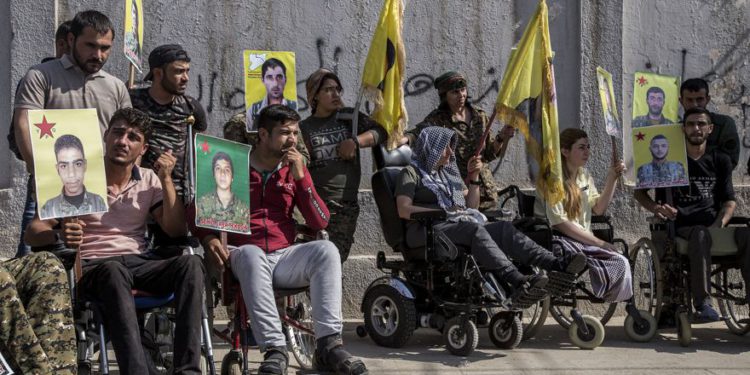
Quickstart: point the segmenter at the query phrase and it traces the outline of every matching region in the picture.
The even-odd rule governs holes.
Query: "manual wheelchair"
[[[574,289],[563,296],[550,298],[548,313],[564,328],[568,330],[569,337],[575,346],[585,349],[593,349],[601,345],[605,337],[604,325],[609,321],[616,311],[617,303],[611,303],[595,296],[591,289],[587,270],[583,270],[578,276]],[[507,215],[514,216],[513,224],[526,235],[543,247],[552,251],[554,243],[553,234],[557,234],[550,226],[546,219],[535,217],[534,213],[535,195],[522,192],[517,186],[509,186],[498,193],[501,203],[500,209]],[[625,332],[633,341],[642,342],[648,341],[655,335],[657,327],[655,316],[648,310],[637,310],[638,302],[634,297],[625,303],[627,315],[625,322]],[[625,255],[628,256],[628,247],[624,240],[614,237],[614,229],[609,217],[595,215],[592,219],[592,232],[599,238],[619,246]],[[634,285],[652,280],[639,281],[633,271]],[[545,322],[537,320],[528,323],[532,326],[541,325]],[[509,205],[512,201],[516,202],[515,212]],[[542,312],[538,316],[546,318],[546,313]],[[631,257],[631,270],[635,266]]]

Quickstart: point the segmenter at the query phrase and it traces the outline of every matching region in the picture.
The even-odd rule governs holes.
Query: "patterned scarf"
[[[435,168],[446,147],[450,147],[455,150],[457,139],[454,131],[446,128],[435,126],[428,126],[421,131],[414,147],[411,163],[421,175],[422,183],[437,196],[440,207],[448,211],[463,210],[466,206],[463,191],[463,183],[456,162],[455,154],[451,156],[447,164],[440,167]]]

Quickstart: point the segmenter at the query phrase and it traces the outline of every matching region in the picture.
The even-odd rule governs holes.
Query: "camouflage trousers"
[[[330,241],[334,243],[339,250],[341,260],[342,264],[348,258],[350,250],[352,246],[354,233],[356,229],[360,209],[357,201],[352,202],[328,200],[326,203],[331,215],[328,226],[325,230],[328,232]]]
[[[22,374],[73,374],[77,373],[76,352],[76,344],[71,305],[71,297],[66,273],[60,261],[52,253],[40,252],[0,263],[0,349],[10,366]]]

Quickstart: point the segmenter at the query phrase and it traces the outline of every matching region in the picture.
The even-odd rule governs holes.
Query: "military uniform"
[[[482,138],[488,119],[484,111],[467,103],[467,107],[471,112],[471,121],[470,125],[463,121],[454,121],[448,105],[442,105],[432,112],[420,123],[414,128],[405,132],[410,144],[414,145],[420,133],[426,126],[441,126],[455,131],[457,136],[457,144],[455,152],[456,160],[462,179],[468,175],[468,161],[475,154],[477,144]],[[498,189],[493,175],[490,169],[490,162],[499,157],[493,152],[492,137],[488,137],[484,149],[481,154],[484,165],[479,174],[480,182],[480,211],[496,209],[498,205],[497,193]]]
[[[249,222],[249,209],[247,204],[233,196],[227,207],[223,207],[216,192],[212,192],[204,195],[198,200],[198,210],[202,218],[209,218],[217,221],[241,225],[247,225]]]
[[[77,369],[76,356],[76,344],[71,305],[71,297],[65,270],[59,260],[52,253],[40,252],[0,263],[0,350],[12,368],[22,374],[75,374]]]
[[[223,130],[223,135],[225,139],[236,142],[247,144],[254,147],[258,142],[258,137],[257,132],[249,133],[246,129],[246,115],[244,111],[231,117],[225,124]],[[296,147],[297,151],[301,153],[305,159],[306,164],[310,160],[308,151],[302,138],[301,134],[299,134],[297,140]]]
[[[673,161],[666,161],[662,163],[655,163],[653,162],[639,166],[637,174],[637,182],[639,187],[660,187],[669,186],[680,183],[684,183],[687,184],[688,180],[684,167],[681,163]]]
[[[657,125],[672,124],[676,123],[675,121],[665,118],[662,113],[659,119],[655,120],[650,119],[648,115],[639,116],[634,119],[633,120],[631,128],[635,128],[642,127]]]
[[[40,216],[46,218],[58,218],[67,217],[99,212],[107,212],[107,207],[105,202],[101,196],[86,191],[81,205],[77,207],[66,200],[62,193],[61,194],[45,202],[40,211]]]

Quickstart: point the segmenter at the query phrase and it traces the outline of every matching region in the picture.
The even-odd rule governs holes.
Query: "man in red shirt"
[[[323,240],[294,244],[296,224],[291,214],[296,206],[311,229],[320,230],[327,226],[330,215],[327,207],[316,191],[302,156],[295,148],[298,137],[300,117],[295,111],[283,105],[275,104],[264,108],[258,116],[259,142],[250,155],[250,189],[251,193],[250,216],[251,235],[228,234],[229,249],[224,249],[216,234],[196,229],[206,249],[220,265],[228,264],[239,281],[243,294],[250,297],[244,300],[250,316],[252,330],[261,350],[266,353],[257,374],[286,374],[288,359],[286,344],[274,297],[273,288],[296,288],[309,286],[312,303],[312,317],[316,339],[315,361],[317,369],[344,374],[366,374],[367,370],[363,362],[354,358],[344,350],[341,337],[342,327],[341,303],[342,299],[341,266],[338,249],[331,241]]]

